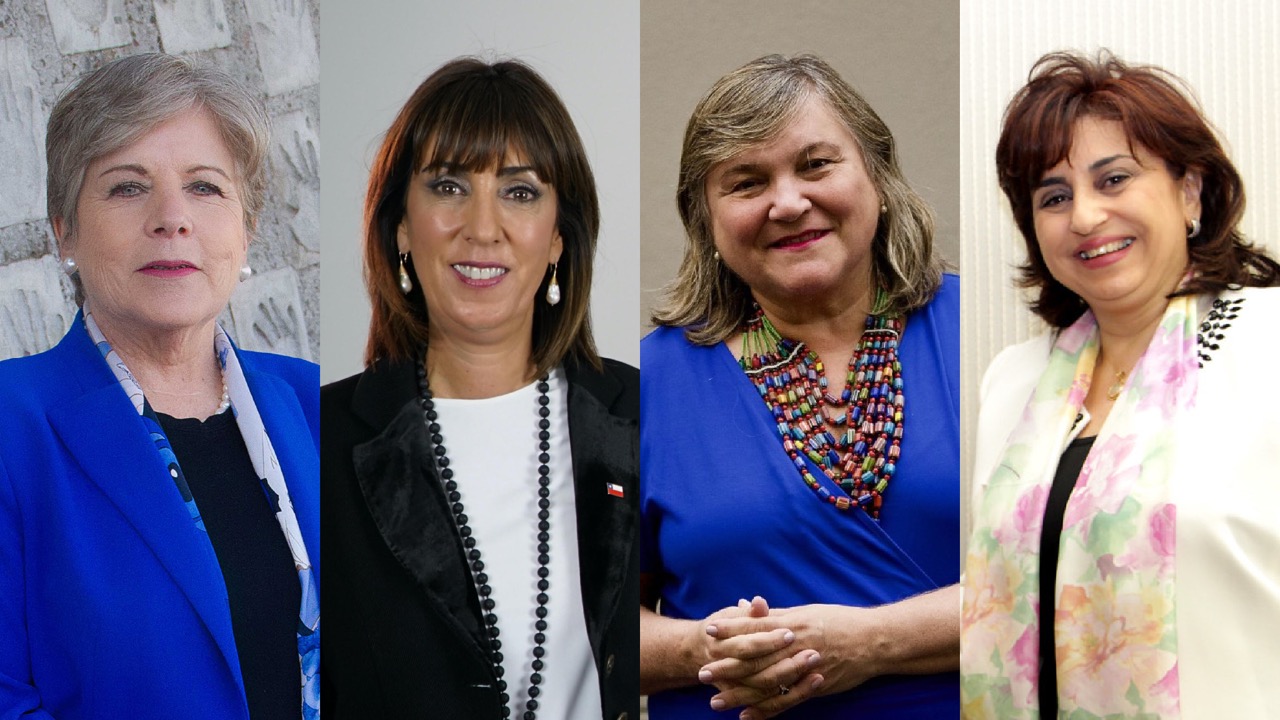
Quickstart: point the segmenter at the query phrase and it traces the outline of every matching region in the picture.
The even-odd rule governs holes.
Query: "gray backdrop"
[[[679,265],[685,237],[675,206],[675,191],[683,131],[694,106],[716,79],[762,54],[812,52],[824,58],[870,102],[895,135],[904,172],[915,189],[933,206],[938,218],[937,242],[944,257],[953,262],[958,258],[959,108],[958,66],[959,46],[959,9],[956,0],[900,0],[892,3],[863,0],[796,0],[787,4],[765,0],[644,0],[642,16],[641,143],[642,290],[641,333],[649,329],[648,311]]]
[[[638,365],[638,338],[630,320],[638,313],[639,211],[639,0],[604,3],[549,1],[522,4],[494,1],[444,3],[421,0],[396,0],[373,3],[325,2],[322,28],[324,83],[320,108],[327,153],[322,173],[322,326],[327,340],[322,349],[322,381],[329,382],[360,371],[370,312],[361,274],[361,214],[370,161],[387,127],[417,85],[444,62],[460,55],[477,55],[490,60],[509,55],[524,60],[545,77],[564,100],[582,138],[599,187],[602,221],[592,294],[592,322],[601,354]]]
[[[247,255],[255,277],[238,286],[220,322],[242,347],[317,360],[319,345],[318,141],[317,136],[319,61],[316,32],[319,11],[315,0],[33,0],[0,0],[0,359],[43,351],[59,340],[76,314],[71,283],[59,270],[54,236],[46,218],[44,138],[49,113],[58,97],[77,77],[113,59],[138,52],[159,51],[199,58],[222,67],[262,98],[272,119],[271,180],[257,232]]]

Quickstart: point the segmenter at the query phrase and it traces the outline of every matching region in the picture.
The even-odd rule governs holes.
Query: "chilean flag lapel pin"
[[[606,483],[607,491],[608,495],[621,498],[624,497],[624,492],[623,488],[620,484],[610,483]]]

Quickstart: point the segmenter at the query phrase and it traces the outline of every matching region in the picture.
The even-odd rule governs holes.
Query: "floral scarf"
[[[279,462],[265,428],[230,340],[222,328],[218,325],[215,331],[214,350],[223,374],[235,419],[268,502],[274,510],[294,560],[301,588],[301,602],[297,638],[300,667],[303,720],[319,719],[319,673],[320,637],[319,599],[310,562]],[[91,313],[86,309],[83,317],[87,331],[136,409],[155,444],[195,524],[202,532],[206,531],[184,474],[154,411],[145,398],[138,382],[102,334]]]
[[[1060,548],[1055,607],[1056,668],[1061,716],[1079,720],[1091,718],[1177,718],[1180,714],[1175,610],[1175,508],[1169,485],[1174,459],[1174,419],[1194,406],[1197,385],[1196,304],[1192,296],[1172,299],[1154,335],[1109,414],[1083,466],[1065,512]],[[1090,311],[1057,337],[1047,366],[1006,445],[1001,460],[986,482],[977,510],[967,556],[961,640],[962,707],[965,718],[1038,719],[1039,643],[1039,546],[1047,496],[1060,456],[1070,438],[1090,385],[1099,347],[1097,324]]]

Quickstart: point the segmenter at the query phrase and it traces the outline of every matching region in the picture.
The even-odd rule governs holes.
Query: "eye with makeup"
[[[225,194],[219,186],[211,182],[203,180],[197,180],[187,185],[187,190],[199,196],[218,197],[225,197]]]
[[[108,197],[119,197],[124,198],[135,197],[143,193],[146,189],[143,184],[135,181],[125,181],[114,184],[110,187],[107,193]]]
[[[1050,209],[1059,205],[1070,199],[1070,194],[1064,190],[1053,190],[1040,196],[1037,206],[1040,209]]]
[[[503,196],[514,201],[522,204],[535,202],[543,196],[542,191],[531,183],[519,182],[504,188],[502,192]]]
[[[429,181],[427,187],[435,194],[442,197],[453,197],[463,195],[467,192],[467,188],[458,180],[451,176],[447,175],[441,175]]]
[[[1112,190],[1120,188],[1133,176],[1128,173],[1118,171],[1104,175],[1099,182],[1100,187],[1105,190],[1109,189]]]

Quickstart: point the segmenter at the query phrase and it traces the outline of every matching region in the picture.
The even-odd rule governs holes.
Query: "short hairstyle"
[[[51,111],[46,138],[47,176],[47,209],[50,220],[61,218],[69,235],[77,228],[77,206],[88,165],[97,158],[131,144],[159,124],[192,108],[209,110],[236,165],[247,233],[252,233],[263,205],[267,182],[267,160],[269,149],[269,120],[261,102],[222,70],[187,58],[158,53],[146,53],[113,60],[82,77],[63,94]]]
[[[683,327],[691,343],[713,345],[732,335],[748,317],[753,303],[750,288],[716,258],[706,183],[712,168],[742,152],[775,139],[794,120],[805,101],[813,95],[824,100],[852,134],[868,172],[887,209],[881,216],[871,245],[873,282],[887,292],[887,312],[904,313],[927,304],[941,283],[942,263],[934,254],[932,210],[908,184],[899,166],[893,135],[871,106],[822,59],[806,54],[789,57],[775,54],[761,57],[720,78],[696,106],[685,130],[676,201],[686,233],[685,253],[676,277],[666,288],[661,305],[650,315],[654,324]]]
[[[558,281],[563,288],[563,301],[556,305],[534,302],[532,361],[540,375],[568,358],[601,367],[590,328],[589,295],[599,223],[599,208],[594,178],[581,140],[565,106],[547,82],[530,67],[514,59],[491,63],[467,56],[446,63],[420,84],[388,129],[373,162],[365,201],[364,224],[364,274],[373,309],[365,358],[367,365],[381,358],[396,360],[410,359],[428,343],[428,313],[422,289],[416,285],[407,295],[399,289],[397,231],[405,212],[408,187],[416,168],[426,165],[450,165],[474,172],[496,167],[513,149],[554,189],[557,201],[557,225],[564,247],[558,263]],[[550,268],[539,287],[539,297],[543,294],[551,276]]]
[[[997,175],[1027,248],[1028,259],[1019,269],[1019,285],[1039,291],[1030,308],[1052,327],[1063,328],[1072,324],[1087,310],[1084,301],[1051,276],[1035,235],[1032,196],[1044,173],[1068,156],[1078,122],[1086,117],[1114,121],[1122,124],[1130,143],[1138,143],[1163,161],[1176,179],[1192,168],[1202,174],[1200,233],[1188,241],[1189,260],[1195,276],[1174,294],[1218,293],[1230,286],[1264,286],[1280,284],[1280,265],[1245,240],[1237,227],[1245,207],[1243,182],[1183,81],[1158,67],[1128,65],[1104,49],[1094,59],[1078,53],[1058,52],[1044,55],[1033,65],[1027,83],[1007,106],[996,152]]]

